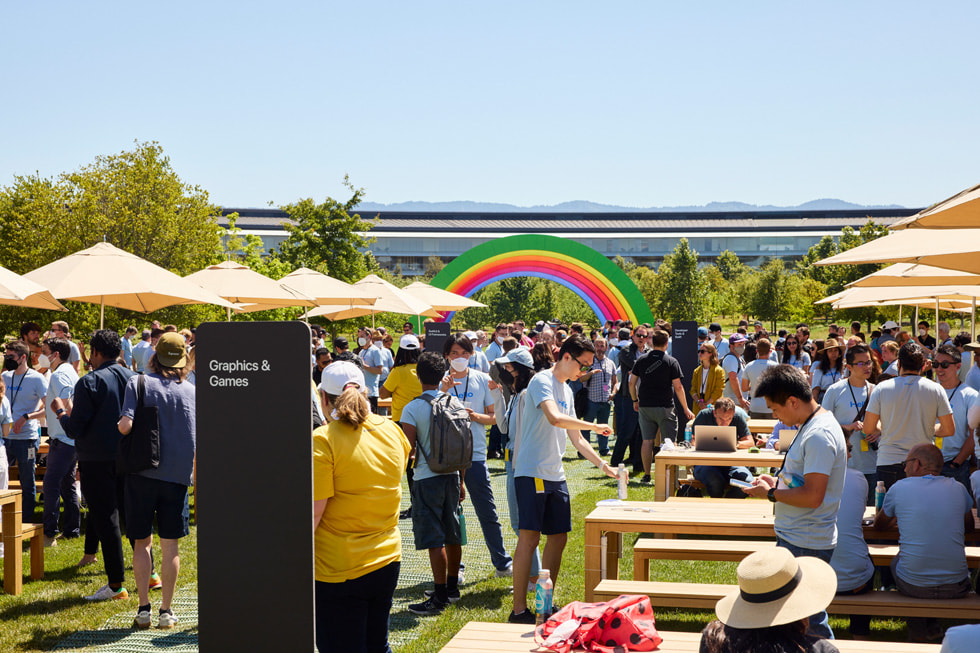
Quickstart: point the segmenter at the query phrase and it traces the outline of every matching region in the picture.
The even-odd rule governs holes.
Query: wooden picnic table
[[[764,419],[750,418],[747,423],[750,432],[754,434],[763,434],[767,435],[771,434],[776,425],[779,420],[773,419]]]
[[[2,529],[2,539],[4,546],[4,592],[10,595],[19,595],[22,591],[22,566],[23,562],[22,541],[22,493],[20,489],[14,490],[0,490],[0,529]]]
[[[718,540],[739,537],[763,539],[775,539],[773,504],[763,499],[713,499],[672,497],[662,502],[628,502],[619,506],[597,506],[584,520],[584,584],[586,601],[594,601],[594,589],[603,578],[618,579],[619,559],[622,552],[622,533],[648,533],[670,537],[681,535],[711,536]],[[898,541],[898,530],[880,531],[867,526],[864,530],[865,539],[883,541]],[[975,541],[980,535],[977,531],[967,534],[968,541]],[[874,508],[868,507],[864,517],[874,517]],[[606,554],[603,560],[602,539],[606,533]],[[980,521],[976,528],[980,532]]]
[[[504,623],[469,622],[441,649],[441,653],[525,653],[548,650],[538,647],[533,634],[533,627],[525,625]],[[882,642],[860,641],[837,639],[832,643],[843,653],[937,653],[941,650],[939,644],[915,644],[899,642]],[[698,653],[701,636],[700,632],[658,631],[663,641],[656,651],[664,653]],[[583,651],[577,648],[573,651]]]
[[[677,468],[681,466],[705,465],[716,466],[780,467],[785,456],[772,450],[761,450],[755,454],[743,449],[728,453],[699,452],[692,449],[679,448],[669,451],[660,451],[655,457],[655,501],[665,501],[669,495],[673,495],[677,484]]]

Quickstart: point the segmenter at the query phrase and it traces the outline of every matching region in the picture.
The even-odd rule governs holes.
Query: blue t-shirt
[[[362,350],[360,355],[365,367],[383,367],[384,361],[384,357],[381,348],[372,346]],[[379,383],[381,375],[372,373],[366,369],[363,371],[367,388],[367,393],[369,397],[377,397],[379,394]]]
[[[487,357],[480,349],[476,348],[470,358],[468,363],[468,367],[484,373],[489,372],[489,362]]]
[[[818,508],[802,508],[779,502],[775,503],[775,518],[774,523],[776,534],[791,544],[808,549],[825,550],[834,548],[837,541],[836,519],[842,494],[846,467],[846,446],[842,430],[831,412],[823,411],[812,417],[798,433],[786,454],[779,487],[787,487],[790,480],[794,487],[804,482],[806,473],[820,473],[829,477],[825,497]]]
[[[454,382],[461,383],[450,388],[447,394],[455,397],[465,405],[469,403],[471,409],[478,413],[486,413],[486,409],[493,406],[493,398],[489,389],[489,375],[473,369],[468,369],[468,376],[462,380],[453,378]],[[473,461],[485,461],[487,453],[487,441],[486,426],[471,420],[471,430],[473,434]]]
[[[416,446],[431,455],[431,445],[429,439],[432,407],[430,403],[421,398],[415,398],[403,407],[400,423],[414,426],[416,430]],[[416,481],[447,474],[438,474],[432,471],[427,464],[425,455],[420,451],[416,451],[415,462],[413,477]],[[437,398],[441,393],[435,389],[423,392],[421,396]]]
[[[10,424],[13,422],[11,410],[9,401],[5,395],[0,400],[0,426],[6,424]],[[0,434],[2,434],[2,429],[0,429]]]
[[[821,398],[822,407],[833,413],[835,418],[840,425],[847,425],[853,423],[868,395],[874,388],[873,384],[867,383],[861,387],[852,386],[847,379],[836,382],[827,389]],[[852,452],[847,464],[849,468],[856,469],[865,474],[875,474],[877,465],[877,451],[868,446],[866,451],[862,451],[863,433],[855,431],[848,438],[852,446]]]
[[[874,565],[869,556],[868,548],[864,538],[862,521],[865,511],[868,488],[867,478],[858,469],[847,469],[845,475],[845,481],[836,523],[838,536],[837,543],[830,564],[837,574],[838,584],[838,591],[851,591],[864,585],[874,572]]]
[[[973,501],[965,487],[954,479],[941,476],[926,475],[921,477],[909,477],[896,482],[885,495],[882,511],[889,517],[896,517],[898,522],[900,553],[895,571],[902,580],[917,587],[929,587],[960,582],[969,576],[964,547],[965,514],[972,509]]]
[[[145,393],[144,406],[157,406],[159,417],[160,451],[160,463],[158,468],[138,472],[141,476],[188,486],[192,483],[193,464],[196,447],[196,392],[194,384],[167,379],[157,373],[143,374],[145,381]],[[141,375],[134,375],[127,381],[121,416],[133,418],[137,402],[137,382]]]
[[[945,389],[946,394],[949,399],[953,414],[955,426],[954,436],[942,438],[942,450],[944,461],[949,462],[957,456],[969,436],[968,412],[977,400],[978,392],[965,384],[961,384],[955,390]]]
[[[131,342],[129,338],[123,337],[121,340],[122,352],[127,367],[132,367],[133,357],[133,347]]]
[[[133,358],[137,372],[145,372],[147,364],[154,353],[153,349],[148,341],[142,340],[133,347]]]
[[[562,460],[567,434],[565,429],[553,426],[547,419],[540,405],[545,401],[554,401],[559,412],[571,417],[575,416],[572,392],[568,385],[555,380],[552,368],[537,373],[531,380],[528,386],[523,408],[522,425],[522,432],[518,434],[514,449],[514,477],[532,477],[555,482],[566,480]]]
[[[43,375],[33,369],[29,369],[22,375],[15,375],[13,371],[3,372],[2,378],[6,386],[6,396],[10,403],[11,412],[14,423],[25,413],[33,412],[38,409],[39,403],[47,394],[47,381]],[[6,439],[21,440],[33,440],[39,438],[39,422],[36,418],[27,421],[17,434],[12,430]]]
[[[70,363],[62,363],[57,369],[53,371],[48,381],[48,388],[45,400],[45,412],[49,435],[51,439],[59,440],[74,447],[74,439],[67,436],[56,414],[51,408],[52,399],[58,398],[65,400],[73,397],[75,385],[78,381],[78,375]]]

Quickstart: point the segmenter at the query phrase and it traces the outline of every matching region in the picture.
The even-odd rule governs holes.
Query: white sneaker
[[[113,590],[107,583],[92,595],[83,597],[89,601],[123,600],[130,598],[125,588],[121,588],[118,590]]]
[[[149,611],[144,610],[139,612],[136,616],[133,623],[133,627],[141,630],[150,628],[152,622],[151,615]]]
[[[179,623],[179,618],[176,616],[167,612],[164,612],[159,615],[158,622],[158,628],[163,629],[168,629],[172,628]]]
[[[513,577],[513,567],[512,563],[508,563],[507,567],[501,570],[499,569],[495,570],[495,574],[497,578],[509,577]]]

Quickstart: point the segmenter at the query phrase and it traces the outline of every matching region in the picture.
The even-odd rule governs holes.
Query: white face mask
[[[450,361],[450,364],[453,370],[457,372],[461,372],[467,369],[469,363],[468,359],[464,357],[459,357],[461,358],[456,358]]]
[[[500,336],[496,336],[495,339],[497,343],[497,344],[502,346],[504,339],[504,338]]]
[[[363,347],[367,345],[368,341],[365,337],[359,337],[357,341],[359,346]]]
[[[383,345],[383,341],[382,340],[378,340],[373,342],[373,346],[380,349]]]
[[[38,366],[41,368],[50,368],[50,360],[45,354],[41,354],[38,359]]]
[[[927,334],[927,330],[925,329],[919,329],[918,332],[920,336],[926,336]]]
[[[610,338],[609,337],[608,342],[611,347],[617,347],[619,344],[619,340],[616,338]]]

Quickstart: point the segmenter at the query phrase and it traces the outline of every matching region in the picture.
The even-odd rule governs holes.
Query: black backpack
[[[441,397],[421,396],[420,398],[431,405],[429,436],[430,451],[428,454],[420,444],[418,448],[430,469],[436,474],[446,474],[467,469],[471,466],[473,451],[473,441],[470,418],[466,409],[458,399],[448,394]]]

